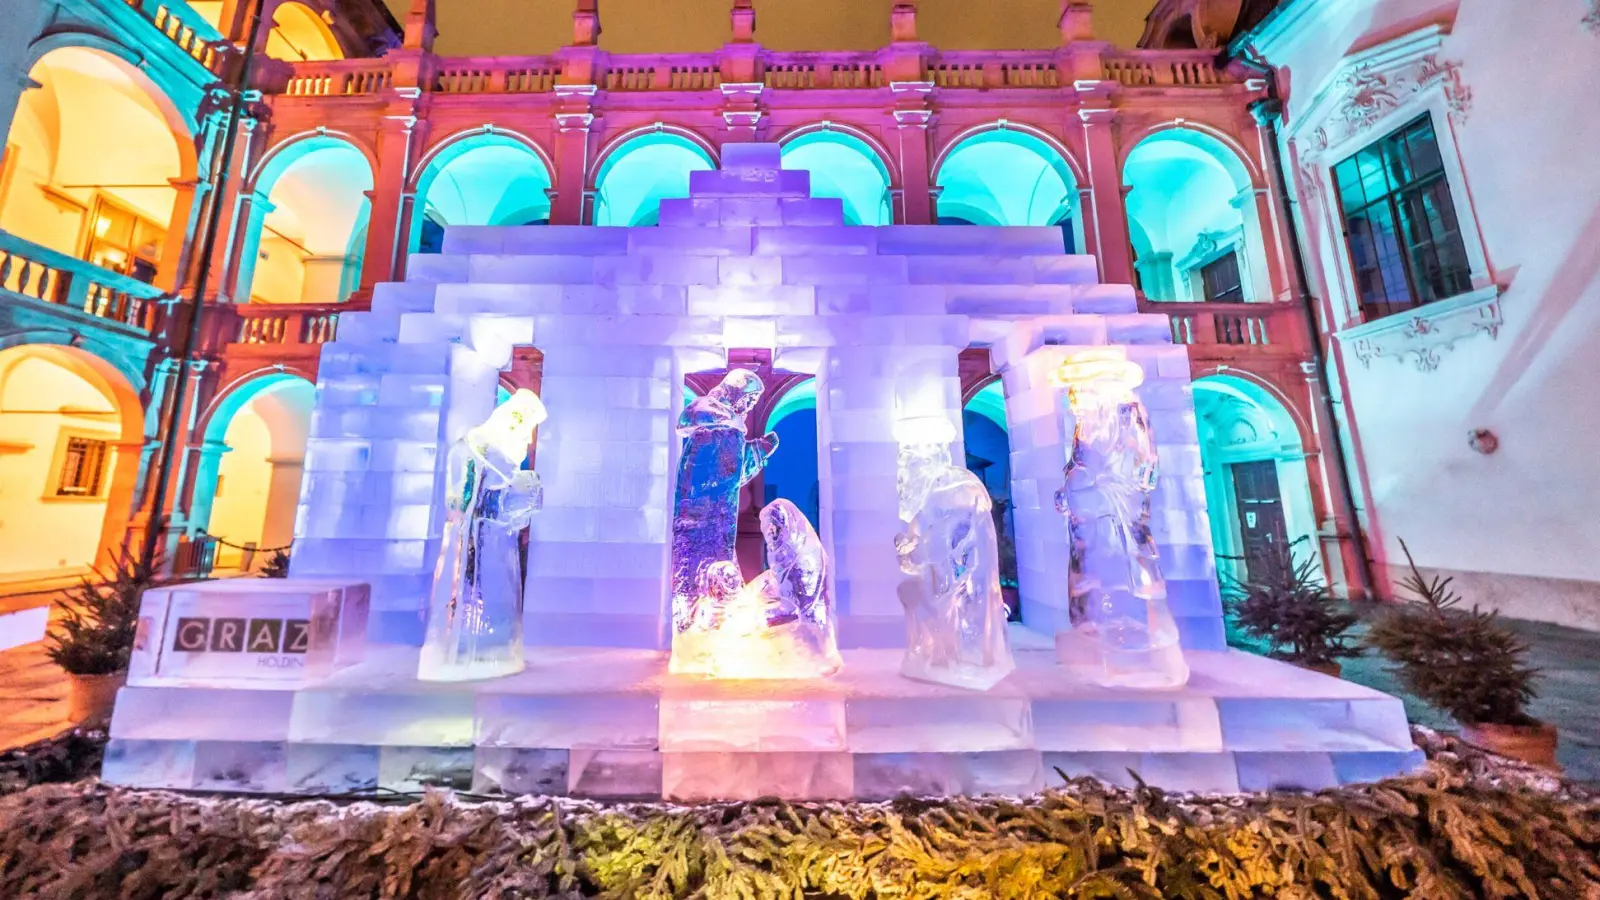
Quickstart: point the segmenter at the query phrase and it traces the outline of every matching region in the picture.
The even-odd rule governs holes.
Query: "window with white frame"
[[[1430,113],[1426,113],[1334,165],[1332,172],[1347,248],[1364,320],[1370,321],[1464,293],[1472,289],[1471,267]]]

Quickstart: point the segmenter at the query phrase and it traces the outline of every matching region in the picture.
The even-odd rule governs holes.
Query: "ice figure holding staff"
[[[495,677],[519,672],[524,666],[522,633],[523,585],[519,537],[542,504],[542,488],[536,473],[522,468],[535,429],[548,415],[538,395],[523,388],[495,409],[484,423],[471,429],[449,448],[446,465],[446,517],[445,532],[429,600],[427,630],[417,675],[421,680],[450,681]]]

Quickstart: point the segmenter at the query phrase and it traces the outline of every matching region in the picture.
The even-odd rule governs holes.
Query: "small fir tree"
[[[1272,543],[1251,554],[1247,561],[1247,575],[1243,580],[1228,578],[1228,601],[1242,632],[1269,645],[1267,656],[1310,667],[1336,664],[1338,659],[1362,656],[1361,646],[1351,644],[1345,633],[1359,621],[1358,615],[1341,606],[1318,575],[1314,558],[1309,554],[1297,559],[1292,545]]]
[[[110,573],[100,573],[102,584],[86,577],[69,592],[62,604],[63,616],[47,639],[47,655],[66,672],[76,675],[106,675],[126,670],[134,643],[141,596],[146,589],[155,585],[160,560],[139,561],[125,547]]]
[[[267,578],[283,579],[288,577],[290,557],[289,551],[282,549],[274,550],[263,565],[259,573],[260,577]]]
[[[1538,671],[1525,663],[1528,646],[1500,620],[1497,612],[1482,612],[1475,604],[1469,612],[1458,607],[1462,598],[1450,588],[1451,578],[1424,578],[1402,540],[1410,573],[1399,585],[1423,602],[1399,604],[1379,614],[1365,640],[1396,666],[1399,678],[1411,693],[1467,725],[1533,725],[1524,708],[1535,695],[1532,683]]]

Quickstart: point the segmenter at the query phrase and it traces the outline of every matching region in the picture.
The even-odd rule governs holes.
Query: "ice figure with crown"
[[[494,411],[489,418],[452,445],[447,456],[445,534],[434,577],[418,674],[422,680],[447,681],[494,677],[519,672],[524,666],[522,629],[523,589],[518,538],[542,504],[542,488],[536,473],[521,468],[535,429],[547,416],[542,402],[534,392],[520,389]]]
[[[735,563],[739,491],[760,472],[778,445],[776,435],[747,439],[745,417],[759,400],[763,389],[760,379],[749,370],[733,369],[705,395],[694,400],[684,410],[677,425],[682,448],[676,486],[671,549],[673,647],[671,671],[707,673],[710,669],[710,623],[721,620],[721,610],[700,611],[701,604],[718,602],[727,592],[717,589],[726,578],[725,567],[712,568],[717,563]]]
[[[843,665],[837,649],[835,614],[828,590],[826,560],[821,541],[801,511],[789,500],[779,499],[765,506],[759,517],[769,568],[746,585],[739,586],[737,566],[722,560],[708,567],[707,587],[699,605],[696,628],[704,633],[705,671],[717,678],[810,678],[831,675]]]
[[[1068,517],[1071,560],[1070,608],[1074,632],[1061,636],[1058,646],[1067,664],[1090,664],[1098,681],[1114,687],[1173,688],[1187,683],[1189,671],[1179,644],[1179,631],[1167,604],[1165,584],[1150,523],[1151,497],[1158,479],[1158,458],[1145,407],[1133,392],[1143,379],[1143,370],[1117,350],[1091,350],[1074,354],[1056,374],[1057,382],[1066,386],[1073,446],[1065,470],[1066,485],[1055,496],[1057,510]]]
[[[967,469],[953,465],[948,447],[956,439],[953,427],[943,418],[908,419],[898,423],[899,458],[898,469],[899,514],[905,529],[895,540],[901,568],[906,577],[898,588],[907,619],[907,648],[901,671],[909,678],[987,691],[1014,669],[1006,631],[1006,610],[999,580],[997,536],[992,515],[992,501],[985,486]]]

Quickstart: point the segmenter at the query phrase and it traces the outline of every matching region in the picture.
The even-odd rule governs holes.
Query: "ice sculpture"
[[[683,445],[676,486],[671,555],[674,671],[680,671],[677,648],[683,635],[701,629],[697,608],[702,601],[711,599],[706,590],[712,565],[719,562],[735,563],[739,489],[758,474],[777,447],[777,436],[770,433],[754,441],[746,436],[745,416],[759,400],[764,388],[757,374],[736,368],[705,395],[692,401],[681,415],[678,430]]]
[[[1006,610],[999,580],[998,546],[989,494],[984,485],[967,469],[952,464],[949,447],[956,439],[953,425],[941,417],[902,420],[895,430],[899,448],[898,488],[900,517],[906,528],[895,540],[902,571],[908,576],[898,588],[907,615],[908,645],[901,672],[910,678],[979,690],[990,689],[1014,669],[1006,628]]]
[[[1151,496],[1158,479],[1158,459],[1145,408],[1133,391],[1143,380],[1143,370],[1116,349],[1082,351],[1068,358],[1055,375],[1055,382],[1066,386],[1073,440],[1063,488],[1055,494],[1056,509],[1068,517],[1071,564],[1069,594],[1073,633],[1058,636],[1058,652],[1067,664],[1089,663],[1097,681],[1112,687],[1167,688],[1185,685],[1189,672],[1180,647],[1177,626],[1166,602],[1166,590],[1150,525]]]
[[[417,674],[421,680],[452,681],[494,677],[514,673],[523,669],[522,622],[523,594],[519,536],[542,504],[542,489],[536,474],[522,468],[534,430],[547,416],[539,396],[524,388],[500,405],[482,425],[473,428],[450,448],[447,459],[445,531],[429,602],[427,629]]]
[[[760,518],[769,568],[746,585],[739,586],[737,564],[720,560],[707,567],[693,628],[674,649],[674,671],[698,671],[719,678],[769,679],[822,677],[836,672],[843,664],[837,650],[834,610],[828,590],[826,559],[820,540],[800,510],[789,500],[777,499],[763,509]]]

